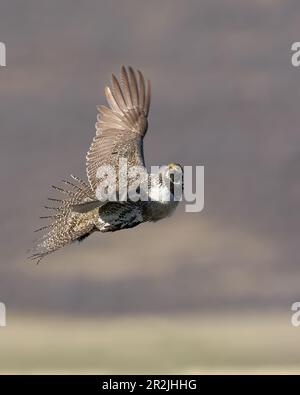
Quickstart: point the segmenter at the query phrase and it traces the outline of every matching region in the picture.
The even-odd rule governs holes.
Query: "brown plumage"
[[[97,170],[99,166],[109,164],[118,170],[119,158],[127,158],[128,162],[128,166],[144,166],[143,143],[143,138],[146,133],[148,125],[147,118],[149,112],[151,88],[150,87],[150,81],[147,81],[147,89],[142,73],[138,71],[139,81],[137,81],[134,71],[129,66],[129,76],[124,66],[121,67],[121,78],[122,88],[114,75],[112,75],[112,90],[108,87],[104,88],[107,100],[111,108],[104,106],[98,106],[99,113],[97,117],[96,130],[96,134],[88,152],[86,166],[88,179],[93,190],[96,190],[98,182],[96,175]]]
[[[48,200],[56,203],[56,206],[45,206],[45,208],[55,213],[40,218],[47,219],[52,222],[36,230],[36,232],[43,231],[47,231],[44,235],[36,241],[36,246],[32,252],[31,258],[36,259],[38,264],[42,258],[69,243],[75,240],[81,240],[83,236],[88,235],[96,230],[95,225],[98,215],[98,209],[82,214],[78,213],[73,210],[73,206],[77,204],[94,200],[95,197],[90,187],[77,177],[71,176],[75,182],[63,181],[68,187],[68,189],[52,186],[55,190],[65,195],[63,200],[48,198]]]
[[[96,191],[99,181],[97,174],[98,168],[103,165],[111,165],[118,174],[119,158],[126,158],[128,166],[142,166],[145,170],[143,150],[143,139],[146,133],[148,126],[147,118],[149,113],[151,92],[150,81],[146,82],[141,72],[135,73],[130,66],[127,71],[123,65],[121,71],[121,82],[112,74],[112,87],[105,87],[105,95],[110,108],[105,106],[99,106],[96,127],[96,133],[86,157],[86,168],[89,184],[76,177],[72,176],[74,182],[64,181],[68,189],[53,187],[65,196],[62,200],[49,198],[57,202],[57,207],[46,207],[54,211],[54,215],[43,217],[50,219],[50,223],[37,230],[46,232],[36,243],[30,258],[38,262],[47,255],[76,240],[80,241],[95,231],[108,232],[134,227],[142,222],[155,221],[169,215],[178,203],[157,200],[157,197],[152,198],[153,205],[149,202],[139,201],[135,203],[131,201],[121,202],[100,202],[96,196]],[[155,190],[155,196],[157,195],[159,184]]]
[[[146,83],[141,72],[137,71],[138,81],[135,73],[130,66],[127,71],[123,65],[121,71],[121,86],[116,77],[112,74],[112,88],[106,87],[105,94],[110,108],[103,106],[98,107],[99,112],[96,125],[96,135],[87,154],[86,168],[89,185],[76,177],[72,176],[75,183],[65,181],[69,189],[53,187],[59,192],[65,195],[64,200],[54,199],[49,199],[56,202],[57,207],[45,207],[55,213],[52,215],[40,217],[52,221],[47,225],[43,226],[36,231],[46,231],[42,237],[38,239],[30,257],[38,262],[47,255],[76,240],[81,240],[93,232],[99,230],[99,205],[95,208],[84,213],[75,211],[74,207],[83,203],[96,201],[95,193],[97,186],[97,181],[96,173],[99,166],[109,164],[117,169],[120,156],[128,159],[128,165],[144,165],[142,140],[147,130],[147,117],[150,105],[150,80]]]

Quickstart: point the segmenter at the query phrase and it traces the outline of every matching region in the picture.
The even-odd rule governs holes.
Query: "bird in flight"
[[[151,88],[149,80],[145,81],[143,74],[139,71],[135,72],[131,67],[126,68],[122,65],[120,82],[112,74],[112,86],[105,88],[105,94],[109,107],[99,105],[96,127],[96,133],[86,157],[86,168],[88,183],[77,177],[71,175],[72,181],[64,180],[65,188],[53,186],[55,190],[62,194],[63,199],[47,198],[57,204],[52,207],[44,206],[55,213],[41,218],[50,219],[49,223],[35,231],[42,231],[43,235],[37,240],[31,252],[30,258],[38,263],[47,255],[75,241],[81,241],[94,232],[111,232],[131,228],[145,222],[157,221],[171,215],[177,207],[179,199],[175,199],[175,187],[183,188],[182,173],[182,167],[178,164],[172,163],[167,166],[158,174],[148,174],[145,166],[143,150],[143,140],[148,128],[148,115],[150,106]],[[120,189],[117,185],[120,178],[120,166],[121,160],[126,160],[127,169],[137,168],[142,170],[144,183],[136,187],[136,174],[128,176],[126,188],[128,192],[127,199],[121,198]],[[103,191],[107,191],[111,185],[109,184],[99,192],[99,186],[103,178],[99,172],[101,168],[112,169],[116,177],[116,182],[110,192],[103,196]],[[141,192],[141,185],[147,186],[147,199],[132,199],[128,198],[130,191]],[[110,198],[113,194],[115,199]]]

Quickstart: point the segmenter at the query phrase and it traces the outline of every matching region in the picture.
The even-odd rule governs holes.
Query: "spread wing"
[[[147,118],[149,112],[151,89],[149,80],[145,84],[145,79],[140,71],[134,72],[130,66],[127,71],[123,65],[121,71],[121,84],[112,74],[112,88],[105,87],[105,94],[110,108],[103,106],[98,107],[99,113],[97,117],[96,130],[96,134],[88,152],[86,165],[87,171],[87,176],[92,189],[96,190],[98,181],[96,175],[98,168],[103,165],[108,165],[113,166],[117,171],[120,158],[126,158],[128,162],[128,166],[144,166],[143,145],[143,138],[146,133],[148,125]]]

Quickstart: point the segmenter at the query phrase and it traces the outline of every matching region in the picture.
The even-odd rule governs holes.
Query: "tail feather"
[[[75,183],[66,180],[62,181],[72,189],[64,189],[59,187],[53,186],[54,189],[66,196],[64,199],[49,198],[47,199],[58,203],[53,207],[44,206],[48,210],[54,210],[56,214],[40,217],[53,221],[36,230],[36,232],[42,231],[46,231],[36,242],[31,251],[31,255],[29,258],[39,263],[44,257],[55,251],[76,240],[82,240],[98,228],[94,227],[98,217],[98,210],[90,211],[86,213],[79,213],[74,211],[73,207],[79,204],[96,200],[95,196],[89,185],[77,177],[71,176]]]

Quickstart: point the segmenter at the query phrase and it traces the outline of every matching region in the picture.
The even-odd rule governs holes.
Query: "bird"
[[[158,174],[148,173],[144,159],[143,140],[148,129],[148,116],[150,107],[151,91],[150,80],[146,80],[141,71],[122,65],[119,81],[112,73],[111,87],[105,86],[105,95],[109,106],[97,106],[96,134],[86,155],[86,164],[87,182],[73,175],[67,180],[62,180],[65,187],[51,186],[62,195],[60,199],[51,197],[47,198],[55,206],[43,206],[47,209],[52,211],[51,215],[39,217],[51,221],[34,232],[42,232],[42,236],[36,240],[29,257],[38,264],[46,256],[73,242],[82,241],[95,232],[112,232],[132,228],[146,222],[156,222],[173,214],[178,205],[180,199],[175,199],[175,186],[183,191],[183,167],[177,163],[171,163],[163,168]],[[120,178],[120,159],[126,159],[128,169],[136,167],[142,170],[144,180],[148,189],[147,199],[128,199],[129,192],[133,190],[133,185],[136,180],[136,176],[128,177],[126,187],[128,192],[127,199],[120,199],[120,191],[116,185],[113,190],[116,198],[110,199],[99,194],[99,184],[102,179],[98,173],[98,168],[108,166],[115,171],[117,182]],[[140,185],[134,192],[141,192]]]

